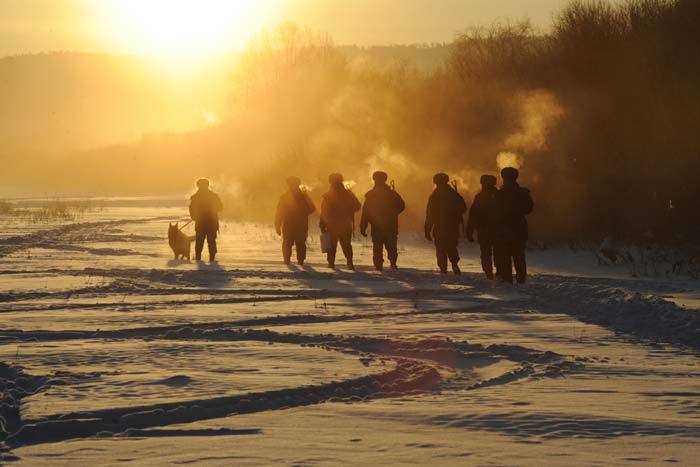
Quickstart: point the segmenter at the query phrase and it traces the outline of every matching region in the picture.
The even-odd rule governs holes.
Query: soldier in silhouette
[[[459,265],[458,240],[464,214],[467,208],[464,200],[461,195],[449,185],[449,175],[442,173],[438,173],[432,178],[436,187],[429,199],[426,212],[425,231],[426,240],[434,240],[438,265],[441,273],[446,273],[448,258],[455,274],[462,274]]]
[[[278,235],[282,235],[282,249],[284,264],[290,264],[292,251],[292,245],[296,247],[297,264],[303,265],[306,258],[306,241],[308,234],[308,218],[316,209],[308,194],[300,189],[301,181],[298,177],[291,176],[286,179],[289,190],[281,196],[277,206],[275,221],[275,228]]]
[[[534,204],[529,190],[520,186],[517,181],[519,174],[518,170],[508,166],[501,171],[503,185],[498,192],[496,199],[496,247],[500,261],[499,272],[502,280],[509,283],[513,283],[513,266],[515,266],[517,282],[522,284],[526,281],[527,271],[525,250],[528,237],[528,225],[526,216],[533,211]]]
[[[195,223],[195,229],[196,233],[195,242],[195,259],[200,262],[205,239],[207,241],[210,262],[214,262],[217,251],[216,239],[219,228],[219,215],[223,208],[222,203],[218,195],[213,192],[209,187],[209,179],[203,178],[197,181],[198,192],[191,196],[189,210],[191,218]]]
[[[481,255],[481,261],[482,267],[488,279],[494,279],[494,259],[496,259],[497,275],[498,273],[498,260],[494,251],[495,239],[495,227],[496,205],[498,193],[497,185],[497,177],[490,175],[482,175],[480,180],[482,189],[475,197],[470,209],[467,225],[467,240],[474,243],[474,232],[477,231]]]
[[[373,173],[374,188],[366,193],[361,218],[360,231],[363,236],[367,236],[366,232],[368,225],[371,225],[371,236],[373,244],[373,263],[377,271],[383,271],[383,251],[385,247],[392,270],[396,270],[398,254],[397,248],[398,226],[398,216],[405,208],[405,203],[399,194],[386,183],[388,178],[387,174],[381,170]]]
[[[343,185],[343,175],[336,173],[329,176],[330,189],[323,196],[320,219],[320,228],[323,233],[328,232],[330,236],[330,247],[327,253],[327,260],[330,268],[334,268],[338,241],[346,258],[348,268],[354,271],[353,252],[351,242],[354,226],[354,215],[362,207],[355,194]]]

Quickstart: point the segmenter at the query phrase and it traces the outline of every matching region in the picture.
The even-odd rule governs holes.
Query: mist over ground
[[[503,23],[486,30],[468,30],[449,45],[389,49],[371,54],[335,45],[330,37],[290,23],[259,37],[226,73],[230,88],[222,112],[197,131],[154,133],[133,142],[60,154],[3,148],[6,169],[0,174],[5,191],[88,195],[188,193],[197,177],[208,176],[225,199],[227,217],[269,222],[287,175],[299,175],[317,201],[325,190],[327,174],[341,171],[358,195],[370,187],[372,170],[386,170],[409,205],[401,220],[405,227],[420,226],[433,172],[445,171],[459,181],[459,190],[469,198],[479,189],[478,178],[483,173],[496,173],[500,165],[520,165],[522,184],[531,188],[537,206],[531,220],[534,242],[599,240],[613,233],[618,238],[685,245],[699,234],[700,212],[694,207],[700,191],[696,179],[700,164],[700,67],[699,38],[700,3],[690,0],[638,0],[618,7],[596,2],[571,2],[554,20],[552,32],[542,36],[526,23]],[[37,121],[49,118],[38,111]]]

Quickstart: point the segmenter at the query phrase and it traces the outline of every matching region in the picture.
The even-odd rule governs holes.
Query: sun
[[[171,59],[185,59],[189,60],[213,55],[224,50],[243,47],[252,35],[262,28],[267,15],[274,7],[276,0],[103,0],[97,3],[100,7],[112,39],[121,49],[131,53],[137,53]]]

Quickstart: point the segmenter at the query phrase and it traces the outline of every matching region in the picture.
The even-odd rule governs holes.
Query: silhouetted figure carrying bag
[[[334,269],[338,242],[340,244],[347,261],[347,267],[354,271],[353,254],[351,242],[354,224],[354,215],[361,208],[361,204],[355,195],[344,186],[342,174],[330,174],[329,179],[330,189],[323,197],[320,220],[321,240],[323,246],[324,241],[323,234],[327,235],[330,242],[326,249],[328,265]]]

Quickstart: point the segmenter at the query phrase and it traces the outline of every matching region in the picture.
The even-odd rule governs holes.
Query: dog
[[[195,238],[188,236],[179,229],[178,223],[173,224],[169,223],[168,236],[169,245],[173,251],[175,260],[184,259],[190,260],[191,252],[191,243]]]

